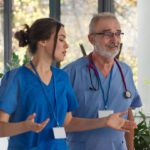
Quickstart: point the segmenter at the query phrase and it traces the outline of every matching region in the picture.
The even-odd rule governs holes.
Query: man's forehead
[[[115,19],[102,19],[98,21],[97,22],[95,25],[96,30],[97,29],[108,30],[121,30],[120,27],[120,26],[119,22]]]

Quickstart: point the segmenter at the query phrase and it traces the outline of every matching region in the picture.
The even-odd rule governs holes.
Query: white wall
[[[137,49],[138,55],[137,53],[138,61],[138,84],[140,95],[141,93],[142,100],[144,104],[143,107],[145,113],[150,116],[150,0],[138,0],[138,37]]]

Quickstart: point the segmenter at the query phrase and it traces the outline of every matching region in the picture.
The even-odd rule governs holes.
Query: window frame
[[[12,33],[11,28],[12,30],[12,0],[6,0],[8,1],[4,1],[4,68],[9,61],[11,57],[12,49]],[[50,14],[49,16],[54,18],[60,21],[61,11],[60,12],[61,8],[60,0],[49,0],[49,4]],[[98,12],[103,12],[105,11],[114,12],[114,5],[113,7],[114,0],[98,0]],[[59,64],[55,64],[58,66],[59,66]]]

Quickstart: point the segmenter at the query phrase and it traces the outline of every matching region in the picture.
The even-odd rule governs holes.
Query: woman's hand
[[[107,117],[106,126],[114,129],[128,132],[132,129],[136,128],[137,126],[135,122],[134,121],[130,121],[123,118],[121,117],[126,114],[128,113],[126,112],[117,112],[119,113],[115,113]]]
[[[41,123],[36,123],[34,119],[35,119],[36,115],[34,112],[32,115],[28,116],[27,120],[25,121],[25,125],[29,131],[33,131],[37,133],[38,133],[43,130],[43,129],[48,123],[50,119],[49,118],[44,121]]]

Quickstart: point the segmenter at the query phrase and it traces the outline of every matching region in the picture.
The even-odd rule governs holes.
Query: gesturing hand
[[[50,119],[49,118],[44,121],[41,123],[36,123],[34,119],[35,119],[36,115],[34,112],[32,115],[28,116],[27,121],[26,119],[25,124],[27,128],[29,131],[33,131],[37,133],[39,132],[46,126]]]
[[[126,112],[117,112],[119,113],[115,113],[109,116],[108,116],[106,124],[108,127],[114,128],[114,129],[128,132],[132,129],[136,128],[137,125],[136,124],[134,121],[130,121],[123,118],[121,117],[126,114],[128,113]]]

